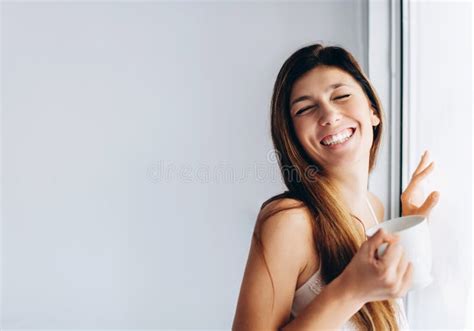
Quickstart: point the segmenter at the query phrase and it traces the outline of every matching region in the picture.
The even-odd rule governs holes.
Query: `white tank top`
[[[296,317],[321,291],[325,285],[320,275],[320,267],[317,272],[312,275],[309,280],[298,288],[295,293],[291,311],[292,318]],[[398,306],[398,310],[397,319],[400,330],[409,330],[409,327],[402,297],[395,300]],[[341,330],[357,330],[357,328],[353,322],[349,319],[343,326]],[[372,207],[368,199],[366,199],[367,203],[376,223],[379,223]]]

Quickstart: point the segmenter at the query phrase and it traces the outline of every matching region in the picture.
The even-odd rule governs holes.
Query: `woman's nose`
[[[338,121],[339,121],[342,115],[340,114],[339,110],[334,107],[330,105],[322,105],[320,109],[320,114],[322,114],[318,123],[322,126],[328,125],[332,125]]]

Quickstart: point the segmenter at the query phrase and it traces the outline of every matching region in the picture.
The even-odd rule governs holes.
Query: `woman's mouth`
[[[331,149],[338,149],[343,147],[346,146],[351,139],[354,135],[356,128],[348,128],[348,130],[347,130],[342,133],[337,135],[337,136],[322,140],[320,143],[325,147]]]

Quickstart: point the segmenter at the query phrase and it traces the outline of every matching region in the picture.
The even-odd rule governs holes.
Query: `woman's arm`
[[[342,274],[322,289],[322,290],[304,310],[292,321],[283,327],[281,330],[285,331],[308,330],[329,330],[340,329],[357,311],[361,309],[364,304],[358,297],[352,294],[352,290],[346,286]]]
[[[262,242],[265,247],[265,256],[267,265],[271,271],[274,288],[272,288],[270,278],[265,267],[265,263],[253,240],[252,241],[239,296],[235,315],[232,327],[232,331],[256,330],[260,331],[283,330],[316,330],[333,329],[341,326],[362,307],[363,303],[356,299],[355,290],[345,285],[353,282],[346,282],[342,274],[329,284],[325,286],[321,292],[294,320],[290,321],[291,308],[299,275],[305,267],[309,258],[314,258],[314,254],[309,254],[310,249],[314,249],[310,213],[297,209],[293,210],[278,213],[268,218],[261,227]],[[287,198],[278,205],[289,202]],[[314,262],[319,266],[319,260]]]
[[[278,330],[288,323],[291,312],[291,307],[299,275],[306,266],[311,237],[311,224],[309,220],[301,210],[291,210],[277,213],[267,218],[264,222],[257,223],[256,229],[260,229],[259,233],[265,250],[265,261],[263,260],[261,250],[257,247],[256,242],[252,239],[248,258],[244,273],[232,328],[233,331],[243,331],[252,330],[265,331]],[[261,211],[262,216],[271,213],[273,208],[288,204],[288,200],[275,203]],[[272,277],[268,275],[269,269]]]

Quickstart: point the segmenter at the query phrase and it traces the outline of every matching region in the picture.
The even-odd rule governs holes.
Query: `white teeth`
[[[350,138],[353,133],[353,129],[349,128],[345,130],[344,131],[344,132],[332,136],[322,141],[323,145],[332,145],[344,142]]]
[[[351,137],[346,137],[348,138],[343,138],[345,139],[335,141],[328,144],[326,144],[324,145],[328,145],[328,146],[342,143],[349,139]]]

